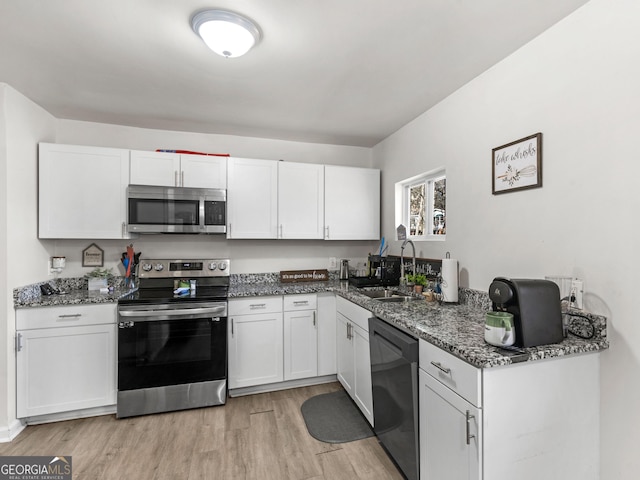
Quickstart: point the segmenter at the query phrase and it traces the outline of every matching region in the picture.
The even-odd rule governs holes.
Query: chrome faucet
[[[406,239],[403,243],[401,247],[401,277],[403,280],[405,275],[404,266],[404,249],[407,243],[411,244],[413,255],[412,259],[412,263],[413,275],[417,274],[416,273],[416,259],[415,246],[412,240]]]

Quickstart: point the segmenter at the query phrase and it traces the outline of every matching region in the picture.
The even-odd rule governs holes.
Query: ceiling
[[[585,0],[209,0],[0,0],[0,82],[6,82],[57,117],[148,128],[239,135],[346,145],[373,146],[588,1]],[[205,8],[227,8],[255,20],[262,32],[262,42],[242,58],[226,59],[211,52],[189,27],[192,14]]]

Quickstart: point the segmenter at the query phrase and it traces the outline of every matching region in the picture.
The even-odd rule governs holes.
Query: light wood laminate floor
[[[228,399],[227,404],[223,406],[151,415],[117,420],[114,415],[29,426],[12,442],[0,444],[0,456],[19,455],[72,456],[73,480],[143,480],[168,479],[173,480],[242,479],[268,480],[303,479],[316,480],[369,479],[403,479],[375,437],[343,444],[329,444],[318,441],[309,435],[299,408],[307,398],[343,388],[336,382],[322,385]]]

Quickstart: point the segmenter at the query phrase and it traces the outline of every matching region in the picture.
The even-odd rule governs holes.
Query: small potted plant
[[[427,280],[425,275],[421,274],[417,274],[413,275],[408,273],[406,276],[407,282],[407,286],[412,289],[417,293],[422,293],[423,288],[427,285]]]
[[[421,274],[417,274],[413,276],[414,284],[414,289],[415,293],[421,294],[424,288],[427,284],[427,279],[425,275]]]

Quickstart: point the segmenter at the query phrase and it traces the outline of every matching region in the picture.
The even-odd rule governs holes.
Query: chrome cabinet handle
[[[316,313],[314,310],[313,315],[313,326],[316,327]]]
[[[234,334],[234,320],[232,317],[231,322],[231,335],[233,338]]]
[[[184,186],[184,171],[181,171],[181,173],[180,186]]]
[[[22,341],[22,335],[21,333],[17,333],[16,338],[16,352],[20,352],[22,349],[22,344],[21,339]]]
[[[122,236],[123,238],[126,237],[126,226],[125,222],[122,222]]]
[[[264,303],[260,303],[262,304],[252,304],[250,305],[250,309],[266,308],[266,304]]]
[[[329,239],[329,226],[326,226],[325,229],[326,230],[325,239]]]
[[[430,363],[435,367],[444,373],[448,375],[452,372],[451,371],[450,368],[444,367],[438,362],[431,361]]]
[[[58,318],[63,319],[77,319],[81,317],[83,315],[79,314],[62,314],[64,315],[59,315]]]
[[[309,301],[307,300],[303,300],[305,301],[299,300],[301,301],[295,301],[292,303],[296,306],[303,305],[308,305]]]
[[[475,416],[471,415],[469,410],[466,410],[466,444],[470,446],[470,440],[476,437],[472,434],[470,432],[470,426],[471,420],[475,418]]]

